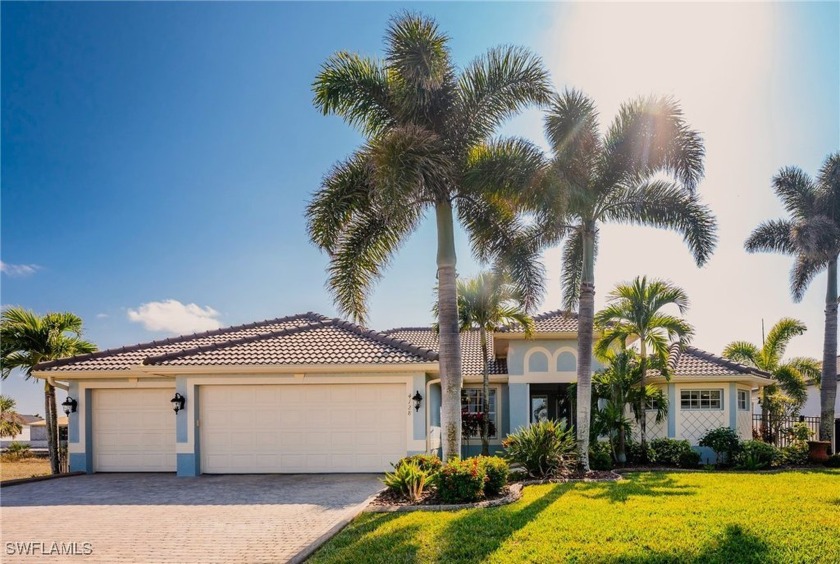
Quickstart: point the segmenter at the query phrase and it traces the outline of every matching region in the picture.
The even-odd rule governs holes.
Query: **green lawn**
[[[840,563],[840,470],[813,470],[771,474],[751,473],[637,473],[618,483],[577,483],[526,487],[522,500],[501,508],[452,512],[422,512],[361,515],[313,556],[311,562],[509,562],[722,562],[809,562]]]

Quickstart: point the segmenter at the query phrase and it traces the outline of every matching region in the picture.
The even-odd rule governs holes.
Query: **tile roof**
[[[342,343],[352,348],[345,351],[341,361],[318,362],[319,364],[333,362],[361,362],[356,358],[369,358],[376,350],[382,357],[376,362],[407,362],[409,357],[416,357],[415,362],[427,362],[437,357],[434,353],[404,344],[392,343],[384,334],[365,330],[350,323],[309,312],[301,314],[178,337],[107,350],[39,364],[35,370],[62,371],[101,370],[128,370],[144,363],[150,358],[166,357],[167,362],[174,364],[172,356],[186,351],[193,355],[223,348],[227,345],[234,347],[265,339],[272,340],[275,352],[282,338],[308,328],[312,329],[330,325],[340,329],[331,333],[336,338],[339,334],[354,333],[358,338],[349,340],[344,336]],[[294,339],[295,347],[311,349],[308,358],[314,357],[313,351],[317,350],[322,352],[331,350],[322,330],[310,344],[302,344],[300,337]],[[217,352],[212,355],[215,363],[230,364],[221,360],[222,354]],[[305,358],[301,354],[284,356],[283,358]],[[364,344],[370,341],[378,344],[373,348]],[[261,353],[265,353],[269,345],[264,343]],[[401,351],[404,356],[396,355],[392,349]],[[333,353],[327,357],[338,357]]]
[[[483,367],[480,340],[480,333],[477,329],[461,332],[462,375],[483,375]],[[387,330],[384,333],[392,337],[436,352],[439,351],[438,334],[431,327],[406,327]],[[493,375],[502,374],[507,374],[507,366],[506,359],[496,359],[494,353],[492,335],[488,335],[489,374]]]
[[[565,310],[554,310],[533,316],[535,327],[534,333],[578,332],[578,315],[573,312]],[[500,332],[522,332],[521,326],[517,324],[513,324],[500,329]]]
[[[769,374],[763,371],[734,362],[724,358],[691,346],[681,347],[675,343],[670,350],[668,364],[674,375],[685,376],[708,376],[750,374],[769,378]]]

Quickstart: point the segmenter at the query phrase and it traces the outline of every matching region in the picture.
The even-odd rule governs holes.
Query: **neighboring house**
[[[6,448],[13,442],[26,444],[33,448],[46,447],[47,443],[45,427],[39,427],[36,425],[44,420],[38,416],[17,414],[22,427],[21,432],[13,437],[3,437],[0,440],[0,448]]]
[[[184,476],[223,473],[381,472],[405,454],[433,451],[439,447],[440,389],[437,336],[431,328],[401,328],[379,333],[345,321],[308,313],[84,355],[38,365],[34,374],[69,384],[69,395],[78,402],[77,411],[70,414],[69,447],[71,471],[172,471]],[[568,386],[577,379],[577,318],[558,310],[537,316],[534,338],[528,339],[514,328],[495,333],[492,338],[490,415],[498,431],[492,442],[498,448],[505,434],[540,418],[574,418]],[[750,390],[767,382],[767,375],[688,346],[672,356],[674,375],[670,382],[652,380],[666,389],[672,405],[667,422],[651,426],[651,436],[686,438],[694,444],[707,429],[732,425],[745,438],[751,437]],[[474,411],[480,406],[482,361],[477,332],[462,333],[463,408]],[[177,393],[186,400],[183,409],[173,414],[171,401]]]
[[[48,449],[48,443],[46,429],[46,421],[42,419],[39,421],[35,422],[31,425],[33,436],[37,437],[37,441],[31,443],[31,448],[39,448]],[[67,441],[68,433],[69,418],[66,416],[57,417],[57,422],[59,429],[59,441]]]
[[[820,386],[815,382],[809,380],[807,391],[807,399],[800,412],[801,415],[811,417],[821,417]],[[833,452],[837,452],[840,447],[840,380],[838,380],[838,393],[835,400],[835,444],[833,448]],[[840,371],[840,355],[837,358],[837,367],[839,373]]]

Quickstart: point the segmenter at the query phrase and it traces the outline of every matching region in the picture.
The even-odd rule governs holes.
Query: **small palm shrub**
[[[484,467],[486,478],[484,486],[484,494],[488,496],[491,495],[496,495],[502,491],[507,484],[510,471],[507,461],[502,458],[497,456],[491,457],[479,457],[480,462]]]
[[[419,454],[405,457],[396,463],[395,467],[408,463],[415,463],[423,470],[432,475],[437,473],[441,468],[443,464],[439,457],[433,454]]]
[[[708,431],[704,437],[698,442],[700,446],[711,448],[717,456],[718,463],[722,463],[731,464],[735,462],[740,450],[740,446],[741,442],[736,431],[730,427],[719,427]]]
[[[422,495],[430,481],[430,476],[429,472],[421,468],[417,462],[413,461],[401,461],[394,465],[394,471],[385,475],[383,481],[388,489],[413,501],[417,501]]]
[[[18,460],[29,457],[30,455],[30,447],[28,444],[17,442],[16,441],[9,444],[6,451],[6,458],[11,461]]]
[[[840,454],[834,454],[828,458],[824,465],[830,468],[840,468]]]
[[[448,503],[457,503],[477,501],[483,496],[487,475],[485,466],[479,457],[461,460],[456,458],[446,463],[437,475],[436,480],[438,493],[442,500]]]
[[[577,459],[575,451],[576,445],[573,432],[562,422],[550,420],[533,424],[518,430],[506,438],[503,443],[506,453],[505,457],[511,464],[520,465],[527,471],[529,476],[538,477],[552,476],[563,470],[568,470],[575,466]]]
[[[681,466],[680,462],[680,458],[688,452],[693,452],[690,443],[686,440],[679,440],[667,438],[660,438],[649,441],[649,448],[651,452],[650,462],[670,466]],[[685,460],[691,460],[687,456]]]
[[[742,443],[737,459],[737,468],[745,470],[756,470],[770,467],[778,458],[779,454],[777,448],[771,444],[755,440],[749,440]]]

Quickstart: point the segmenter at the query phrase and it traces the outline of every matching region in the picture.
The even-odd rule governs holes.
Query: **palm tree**
[[[11,307],[3,310],[0,319],[0,348],[2,352],[0,359],[0,374],[4,380],[16,369],[21,370],[26,380],[31,378],[34,367],[39,363],[84,353],[96,352],[96,345],[82,339],[82,320],[74,314],[67,312],[54,312],[40,316],[29,310],[19,307]],[[57,410],[54,386],[46,379],[44,383],[45,397],[45,413],[51,469],[54,474],[59,472]]]
[[[668,306],[676,306],[680,314],[684,314],[689,305],[688,297],[682,289],[669,282],[656,279],[648,281],[647,277],[636,277],[630,284],[619,284],[609,295],[607,306],[595,316],[595,323],[602,334],[596,346],[596,355],[606,356],[610,348],[616,344],[626,347],[632,339],[638,339],[640,348],[639,371],[639,387],[644,390],[648,367],[649,349],[657,358],[657,367],[661,370],[667,366],[667,359],[673,344],[688,344],[693,334],[693,328],[685,320],[661,311]],[[636,411],[640,427],[640,438],[642,453],[646,452],[646,405],[638,404]],[[668,377],[667,370],[664,375]]]
[[[735,341],[728,344],[722,353],[724,357],[736,362],[763,370],[771,374],[774,383],[762,389],[761,403],[764,429],[770,429],[769,416],[773,406],[790,406],[791,415],[798,413],[807,398],[807,380],[820,381],[820,365],[816,359],[801,357],[783,361],[785,350],[792,338],[803,334],[808,329],[803,322],[790,318],[783,318],[771,328],[761,347],[745,341]]]
[[[772,181],[774,190],[789,214],[789,218],[765,221],[752,232],[744,245],[748,252],[775,252],[793,256],[794,264],[790,277],[791,291],[795,302],[800,302],[812,279],[824,270],[828,273],[825,303],[825,322],[822,371],[820,381],[821,418],[819,435],[821,441],[832,441],[835,415],[834,408],[837,391],[837,322],[838,308],[837,263],[840,252],[840,151],[828,156],[814,181],[798,167],[782,168]]]
[[[521,326],[526,336],[530,338],[535,324],[525,309],[522,298],[515,285],[511,284],[505,275],[499,272],[483,272],[471,279],[457,281],[457,295],[459,327],[462,332],[478,328],[483,362],[482,419],[481,438],[483,455],[489,456],[489,419],[486,415],[490,412],[489,399],[489,356],[488,335],[505,325],[514,324]],[[438,307],[434,306],[434,314],[438,314]]]
[[[630,422],[626,416],[626,407],[630,406],[638,423],[646,415],[646,411],[640,410],[640,406],[653,405],[656,411],[656,421],[660,422],[666,417],[669,406],[665,395],[662,390],[652,385],[642,385],[643,377],[640,359],[634,350],[621,347],[617,350],[609,349],[603,358],[607,363],[607,367],[593,375],[593,403],[597,405],[597,400],[605,400],[602,407],[593,410],[593,435],[608,435],[613,449],[615,460],[619,463],[626,463],[626,437],[631,430]],[[656,368],[661,368],[657,363]]]
[[[564,308],[571,310],[579,305],[577,433],[583,467],[588,470],[588,453],[595,284],[594,271],[600,223],[607,222],[643,225],[673,230],[681,234],[699,266],[707,261],[716,244],[716,221],[709,208],[701,203],[694,192],[703,175],[704,146],[700,134],[689,128],[676,101],[667,97],[644,97],[624,103],[605,136],[601,137],[594,101],[579,91],[567,90],[554,98],[545,122],[546,134],[553,151],[552,172],[533,194],[533,205],[536,211],[535,244],[543,247],[552,246],[564,239],[562,273]]]
[[[385,59],[376,60],[345,52],[336,53],[325,62],[314,83],[315,106],[325,114],[337,114],[364,134],[366,143],[328,173],[307,208],[309,238],[330,256],[328,283],[339,310],[363,325],[367,317],[366,298],[397,250],[430,211],[434,213],[437,227],[437,266],[442,396],[442,437],[444,458],[457,457],[460,451],[460,408],[461,370],[458,325],[454,213],[466,229],[477,257],[484,262],[505,253],[521,222],[507,196],[515,196],[543,166],[541,151],[522,139],[491,139],[499,124],[528,105],[545,102],[550,94],[548,76],[540,59],[522,47],[495,47],[471,63],[459,74],[450,56],[448,39],[431,19],[407,13],[390,21],[385,38]],[[529,256],[510,253],[505,260],[530,310],[542,290],[542,267]]]
[[[13,437],[21,433],[23,421],[15,409],[16,404],[15,400],[8,396],[0,395],[0,437]]]

